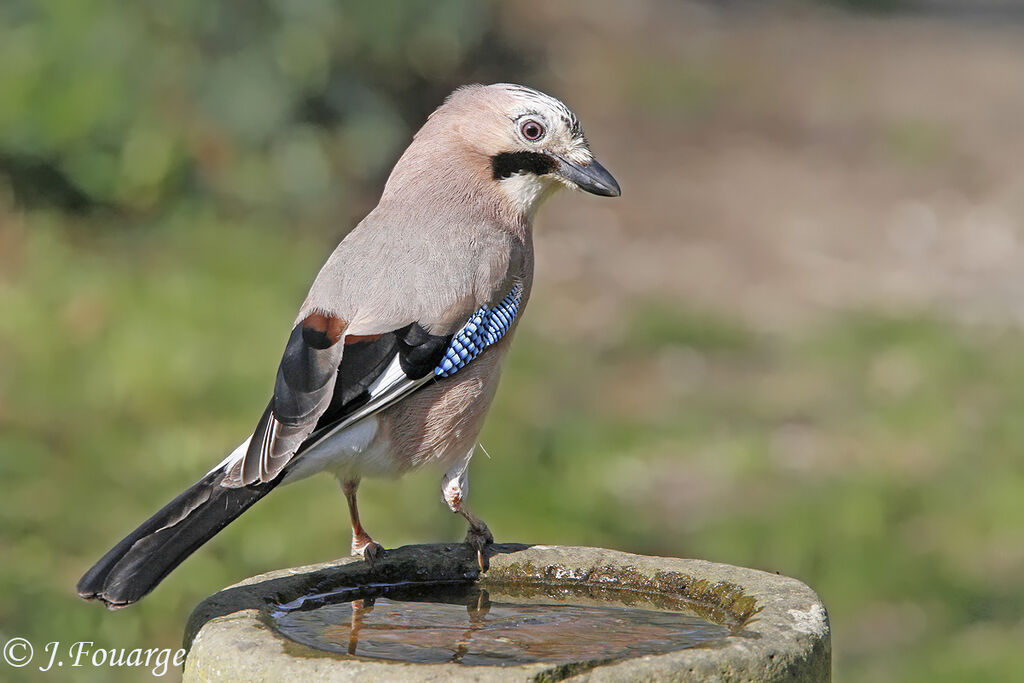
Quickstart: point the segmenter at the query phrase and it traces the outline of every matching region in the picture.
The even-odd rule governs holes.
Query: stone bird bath
[[[828,681],[830,677],[830,630],[826,610],[815,592],[799,581],[779,575],[698,560],[639,556],[597,548],[497,545],[489,550],[490,570],[481,577],[474,552],[462,544],[414,545],[391,550],[372,568],[354,558],[256,576],[205,599],[192,613],[186,631],[185,681],[380,680],[551,681],[571,679],[597,681]]]

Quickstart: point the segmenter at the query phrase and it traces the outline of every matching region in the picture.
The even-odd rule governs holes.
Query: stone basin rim
[[[185,642],[190,649],[185,668],[185,680],[342,680],[354,675],[425,680],[450,677],[457,680],[561,680],[581,674],[592,680],[620,680],[821,681],[830,679],[830,632],[826,610],[817,595],[801,581],[776,574],[700,560],[644,556],[597,548],[510,544],[496,545],[489,551],[490,571],[480,577],[475,554],[464,544],[409,545],[391,551],[372,569],[355,557],[308,566],[274,571],[247,579],[219,592],[199,604],[188,621]],[[303,595],[400,582],[405,583],[476,583],[482,588],[504,591],[536,587],[635,594],[657,606],[659,597],[690,607],[703,604],[716,613],[707,620],[733,627],[733,636],[688,649],[607,663],[579,662],[579,666],[536,663],[504,667],[466,667],[456,664],[413,664],[349,658],[306,647],[285,638],[267,624],[264,612],[269,603],[285,604]]]

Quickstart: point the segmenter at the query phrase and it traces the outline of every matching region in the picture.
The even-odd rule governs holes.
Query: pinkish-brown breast
[[[447,465],[464,456],[476,442],[498,385],[502,365],[512,332],[455,375],[425,387],[380,416],[382,434],[390,443],[393,457],[402,472],[433,462],[442,465]]]

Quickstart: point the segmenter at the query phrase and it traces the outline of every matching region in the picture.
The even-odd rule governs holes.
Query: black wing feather
[[[446,350],[451,341],[452,335],[432,335],[418,323],[414,323],[396,333],[398,340],[401,368],[411,379],[420,379],[435,369],[443,357]]]

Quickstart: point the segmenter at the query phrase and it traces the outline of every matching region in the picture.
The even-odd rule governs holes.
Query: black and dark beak
[[[558,164],[553,172],[574,184],[584,191],[601,196],[616,197],[621,194],[619,186],[614,177],[598,162],[594,160],[584,164],[573,161],[559,155],[551,155]]]

